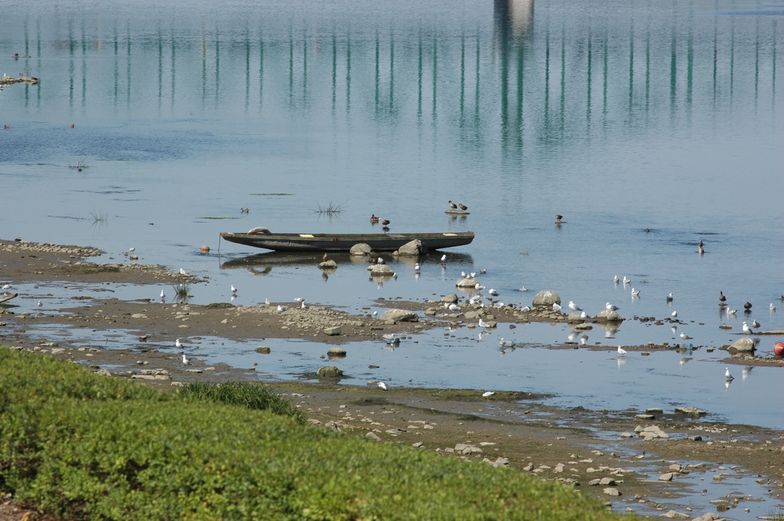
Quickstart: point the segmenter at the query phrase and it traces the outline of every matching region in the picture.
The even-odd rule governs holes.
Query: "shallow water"
[[[783,191],[781,55],[784,17],[780,9],[749,0],[651,2],[647,1],[430,2],[425,6],[412,1],[308,3],[235,1],[217,8],[213,3],[75,2],[55,7],[41,1],[10,3],[0,21],[0,72],[39,75],[39,86],[13,85],[0,91],[0,155],[3,237],[101,246],[115,262],[132,246],[143,262],[160,263],[210,277],[210,284],[193,287],[194,303],[228,300],[230,283],[240,288],[237,304],[304,297],[309,301],[360,309],[379,297],[423,298],[451,292],[460,272],[488,268],[481,283],[497,289],[504,302],[528,302],[537,289],[553,288],[594,314],[609,300],[619,305],[623,314],[666,316],[676,308],[694,345],[719,346],[737,337],[717,327],[724,320],[739,328],[744,317],[721,317],[716,303],[719,289],[728,295],[731,308],[754,302],[753,315],[767,329],[784,329],[784,282],[780,195]],[[782,403],[771,398],[784,393],[784,371],[760,367],[725,391],[719,352],[700,350],[683,366],[674,352],[629,358],[622,368],[609,353],[524,349],[501,359],[495,348],[499,336],[539,344],[565,341],[570,330],[561,326],[530,325],[475,341],[475,331],[460,331],[454,339],[433,331],[394,353],[359,343],[347,360],[355,380],[383,377],[400,384],[513,389],[558,393],[557,403],[619,409],[674,403],[700,406],[729,421],[784,427]],[[228,262],[258,252],[218,240],[218,232],[262,225],[277,231],[370,231],[370,212],[390,218],[393,231],[472,229],[476,242],[451,253],[445,269],[429,258],[416,278],[412,262],[392,262],[400,277],[380,285],[368,280],[364,265],[345,262],[325,281],[312,261],[262,256],[251,271]],[[589,343],[621,344],[678,341],[668,327],[646,327],[629,320],[609,339],[599,329],[589,333]],[[287,354],[269,372],[287,378],[318,366],[323,348],[302,342],[275,342]],[[20,308],[32,310],[40,297],[49,312],[64,304],[58,285],[25,286]],[[243,364],[252,348],[230,351],[203,346],[209,358]],[[472,213],[463,220],[443,214],[448,199],[465,201]],[[112,297],[156,297],[160,289],[121,286]],[[368,352],[382,360],[380,373],[367,371]],[[343,211],[330,217],[315,211],[334,203]],[[613,274],[631,276],[631,286],[613,285]],[[762,337],[761,352],[768,355],[775,337]],[[707,244],[704,257],[694,252],[700,238]],[[196,253],[202,243],[214,248],[209,256]],[[567,224],[554,226],[555,213],[564,214]],[[630,287],[640,288],[641,298],[632,301]],[[590,385],[577,385],[579,375],[590,376]],[[676,295],[672,308],[664,300],[671,290]]]

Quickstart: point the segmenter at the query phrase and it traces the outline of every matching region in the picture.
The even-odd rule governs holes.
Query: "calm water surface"
[[[304,2],[156,3],[11,1],[0,21],[0,72],[39,75],[39,86],[13,85],[0,92],[0,157],[2,237],[99,246],[117,261],[132,246],[143,260],[210,276],[209,284],[193,288],[194,302],[228,301],[230,283],[240,287],[238,305],[303,296],[309,300],[359,310],[380,297],[423,298],[452,291],[461,270],[488,269],[482,284],[496,288],[505,302],[526,303],[537,289],[553,288],[594,314],[610,299],[626,315],[667,316],[675,307],[695,345],[720,346],[737,337],[717,327],[724,320],[740,329],[740,320],[720,316],[716,300],[721,289],[738,309],[747,299],[764,328],[784,329],[782,195],[784,191],[782,64],[784,5],[742,0],[608,1],[434,1]],[[511,389],[557,393],[556,403],[615,409],[673,404],[696,405],[728,420],[784,428],[784,370],[758,367],[725,390],[720,352],[695,351],[689,361],[674,353],[631,357],[621,365],[612,354],[531,348],[500,355],[498,336],[543,345],[567,340],[568,327],[532,324],[478,338],[475,330],[429,332],[391,352],[374,343],[356,343],[342,363],[354,383],[384,377],[390,384]],[[445,270],[429,258],[417,279],[409,262],[392,263],[400,276],[381,285],[368,280],[364,267],[346,262],[325,281],[311,260],[261,256],[250,268],[231,262],[258,251],[218,241],[218,232],[263,225],[275,231],[370,232],[370,212],[390,218],[393,231],[473,229],[476,242],[451,254]],[[275,356],[259,359],[252,342],[221,345],[220,339],[194,339],[205,358],[249,367],[255,361],[267,376],[290,378],[319,367],[325,347],[305,342],[273,341]],[[589,343],[677,342],[669,327],[648,327],[629,321],[607,338],[602,328],[589,332]],[[23,311],[43,296],[47,312],[69,303],[59,285],[24,286]],[[472,214],[455,220],[443,214],[448,199],[465,201]],[[122,286],[115,296],[156,297],[160,288]],[[642,297],[632,301],[629,287],[613,285],[612,275],[629,275]],[[103,345],[127,346],[130,340],[121,336],[88,339]],[[344,211],[330,217],[314,211],[333,203]],[[775,338],[763,336],[761,354],[768,355]],[[700,238],[706,242],[706,256],[694,253]],[[198,255],[200,244],[210,244],[214,254]],[[554,227],[554,214],[564,214],[567,224]],[[676,296],[672,308],[664,300],[671,290]],[[81,162],[89,167],[80,172],[68,167]],[[775,301],[781,310],[769,314],[768,304]]]

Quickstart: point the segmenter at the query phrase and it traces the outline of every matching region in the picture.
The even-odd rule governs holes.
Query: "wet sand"
[[[340,385],[338,381],[317,381],[314,375],[303,375],[303,382],[266,382],[302,409],[313,424],[379,440],[410,445],[448,455],[510,467],[551,479],[614,502],[614,509],[643,506],[645,513],[665,512],[673,508],[695,517],[702,513],[672,506],[687,505],[699,493],[690,477],[699,475],[706,481],[721,480],[726,474],[756,480],[772,499],[784,501],[784,431],[715,422],[708,416],[680,414],[664,406],[661,411],[596,411],[550,407],[536,401],[542,396],[498,392],[484,399],[480,392],[430,389],[364,387]],[[357,315],[314,304],[303,310],[287,302],[288,310],[278,313],[276,304],[240,307],[229,304],[197,305],[89,298],[57,315],[13,313],[13,308],[0,307],[0,343],[75,362],[116,377],[132,378],[168,391],[188,382],[257,381],[255,369],[206,364],[195,358],[189,366],[183,366],[177,353],[163,353],[148,345],[182,336],[209,335],[233,339],[305,338],[325,343],[378,339],[386,333],[409,334],[431,327],[468,322],[439,310],[417,322],[385,323],[368,315]],[[160,267],[139,265],[121,266],[85,263],[84,259],[97,253],[95,249],[11,242],[0,242],[0,264],[5,278],[17,282],[66,279],[90,282],[156,284],[181,280],[179,276]],[[24,329],[40,324],[61,324],[65,327],[129,330],[138,336],[138,344],[119,350],[37,340],[27,336]],[[392,300],[378,302],[380,306],[407,309],[437,307],[437,303],[408,303]],[[647,441],[633,431],[656,425],[668,436]],[[482,310],[479,316],[492,320],[513,322],[508,315],[517,311]],[[672,345],[624,346],[629,351],[670,350]],[[728,498],[721,508],[742,508],[745,500]],[[326,335],[324,328],[340,326],[340,335]],[[609,496],[603,490],[609,486],[620,491],[621,497]],[[564,344],[543,347],[565,349],[579,346]],[[672,473],[671,481],[660,481],[656,476]],[[586,346],[595,350],[615,349],[609,346]],[[603,478],[614,485],[591,484]]]

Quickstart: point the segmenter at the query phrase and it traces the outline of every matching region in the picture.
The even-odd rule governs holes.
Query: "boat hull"
[[[309,234],[287,233],[261,233],[257,234],[222,232],[219,236],[228,241],[249,246],[277,251],[306,252],[334,252],[349,251],[352,246],[359,243],[369,244],[372,250],[378,252],[393,251],[398,249],[406,243],[416,239],[421,240],[424,251],[460,246],[471,243],[474,238],[474,232],[416,233],[407,233],[395,234],[391,233],[375,234]]]

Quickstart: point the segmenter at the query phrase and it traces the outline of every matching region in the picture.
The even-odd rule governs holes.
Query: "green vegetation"
[[[0,488],[14,493],[17,500],[63,519],[289,519],[293,520],[484,519],[577,520],[620,519],[598,503],[558,484],[542,481],[509,469],[496,469],[482,463],[470,463],[407,447],[379,443],[302,424],[300,415],[260,385],[187,386],[183,392],[164,393],[133,382],[97,375],[77,366],[42,356],[0,348]]]

